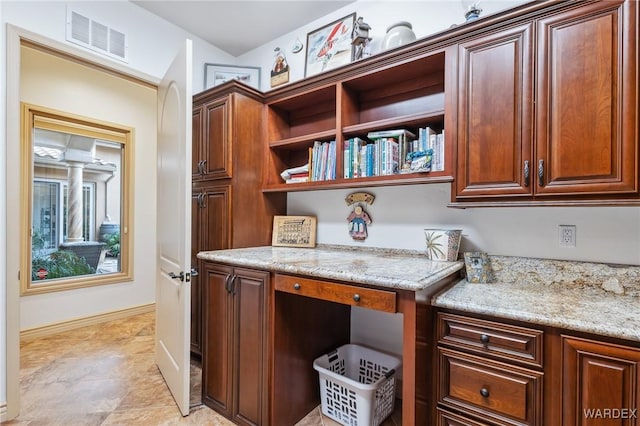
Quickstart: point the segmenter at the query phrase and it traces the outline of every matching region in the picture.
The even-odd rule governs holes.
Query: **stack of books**
[[[288,184],[292,183],[309,182],[309,163],[305,164],[305,165],[284,170],[281,174],[282,179]]]

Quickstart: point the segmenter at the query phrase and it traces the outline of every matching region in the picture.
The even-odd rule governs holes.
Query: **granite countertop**
[[[493,279],[487,284],[470,283],[463,279],[431,299],[434,306],[516,320],[545,326],[549,326],[640,342],[640,267],[579,262],[559,261],[512,257],[490,256]]]
[[[414,291],[418,292],[426,289],[440,280],[464,268],[464,262],[460,261],[450,262],[432,261],[427,258],[425,252],[404,250],[363,248],[347,246],[319,245],[315,248],[273,247],[269,246],[200,252],[197,258],[240,266],[256,268],[278,272],[344,281],[359,284],[366,284],[389,288]]]

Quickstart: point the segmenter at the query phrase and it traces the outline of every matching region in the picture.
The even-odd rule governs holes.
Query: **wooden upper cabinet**
[[[200,105],[194,106],[192,118],[192,180],[198,181],[231,177],[231,139],[229,123],[229,97],[227,96]]]
[[[638,194],[638,155],[637,124],[638,118],[637,29],[638,18],[637,1],[616,1],[596,2],[539,20],[537,28],[537,105],[536,126],[537,140],[536,165],[541,175],[536,187],[536,194],[542,196],[562,194]]]
[[[532,147],[531,118],[532,74],[532,24],[527,24],[467,42],[459,45],[458,122],[458,166],[455,185],[457,198],[484,196],[528,196],[532,194],[531,175],[531,151]]]
[[[612,0],[599,2],[567,3],[567,7],[522,25],[474,38],[459,45],[457,164],[454,201],[460,202],[494,201],[492,205],[558,201],[569,204],[584,201],[638,200],[640,186],[638,172],[638,40],[638,7],[635,1]]]
[[[230,121],[230,102],[234,102],[231,95],[208,103],[204,105],[204,142],[206,146],[206,152],[203,157],[204,162],[203,173],[208,179],[231,178],[232,174],[231,140],[232,140]]]

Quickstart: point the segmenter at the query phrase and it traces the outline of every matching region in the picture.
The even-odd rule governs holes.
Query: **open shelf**
[[[281,192],[439,182],[449,182],[453,181],[451,156],[453,151],[445,147],[445,170],[436,172],[383,175],[343,179],[344,165],[344,150],[348,140],[357,137],[370,142],[367,138],[368,133],[374,131],[405,129],[417,135],[420,128],[429,127],[439,133],[445,128],[445,51],[438,52],[394,65],[385,66],[361,73],[351,73],[348,78],[271,102],[267,106],[269,125],[269,157],[263,188],[264,192]],[[336,140],[336,179],[286,184],[279,174],[284,170],[305,165],[309,160],[309,151],[316,142],[328,142]]]

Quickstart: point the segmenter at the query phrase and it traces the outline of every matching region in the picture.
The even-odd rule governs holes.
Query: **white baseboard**
[[[63,332],[83,327],[125,318],[155,311],[155,303],[137,306],[116,311],[94,315],[89,317],[79,318],[62,322],[33,328],[20,331],[20,341],[26,341],[44,337]],[[6,411],[6,403],[4,407]]]

